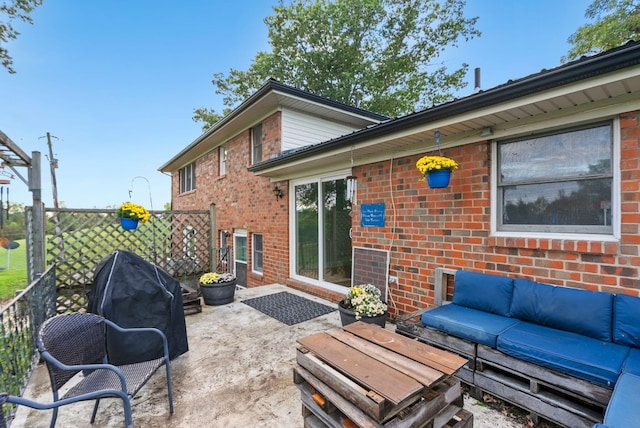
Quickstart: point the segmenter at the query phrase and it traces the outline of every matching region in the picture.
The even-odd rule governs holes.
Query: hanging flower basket
[[[427,181],[430,188],[446,188],[449,184],[451,174],[451,170],[433,170],[435,171],[427,172],[426,177]]]
[[[130,218],[120,218],[121,227],[125,230],[134,230],[137,228],[139,220]]]
[[[122,204],[117,210],[117,215],[120,219],[121,226],[125,230],[135,230],[139,223],[143,223],[147,222],[150,216],[149,212],[142,206],[128,202]]]
[[[423,176],[421,181],[426,179],[430,188],[443,188],[448,186],[450,180],[451,172],[458,168],[458,164],[452,159],[441,156],[424,156],[417,161],[416,166]]]

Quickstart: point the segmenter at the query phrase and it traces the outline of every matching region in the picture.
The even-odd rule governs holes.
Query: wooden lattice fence
[[[133,231],[122,230],[114,210],[86,209],[46,209],[46,266],[56,264],[57,306],[58,312],[74,311],[81,310],[87,306],[86,294],[91,288],[94,270],[101,260],[111,255],[118,250],[127,250],[133,252],[166,271],[175,278],[191,278],[211,269],[212,262],[215,261],[211,229],[212,217],[209,211],[151,211],[150,220]]]

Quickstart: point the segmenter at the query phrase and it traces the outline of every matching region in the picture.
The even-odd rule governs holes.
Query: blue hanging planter
[[[123,229],[126,230],[134,230],[137,228],[138,224],[138,219],[126,218],[120,218],[120,222]]]
[[[427,173],[427,181],[430,188],[446,188],[449,184],[451,174],[451,170],[435,170]]]

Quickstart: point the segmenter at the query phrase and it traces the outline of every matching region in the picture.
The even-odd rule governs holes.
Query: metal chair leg
[[[53,409],[52,420],[51,418],[50,428],[55,428],[55,426],[57,418],[58,413],[58,409],[57,407]]]
[[[92,415],[90,423],[92,424],[94,423],[100,401],[99,397],[98,399],[96,399]]]
[[[132,412],[130,400],[127,396],[127,398],[123,398],[123,405],[124,409],[125,421],[126,428],[133,428],[132,416]]]

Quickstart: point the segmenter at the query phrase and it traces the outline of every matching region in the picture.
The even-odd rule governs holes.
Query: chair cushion
[[[640,347],[640,298],[619,294],[614,297],[613,337],[613,341],[620,344],[630,346]]]
[[[513,297],[510,311],[512,316],[532,323],[580,334],[604,341],[611,341],[611,331],[613,307],[613,295],[609,293],[555,286],[536,282],[520,278],[515,278]]]
[[[454,292],[452,302],[458,305],[467,307],[504,316],[509,316],[513,289],[513,279],[508,277],[460,270],[455,273]]]
[[[640,376],[640,349],[635,348],[631,348],[627,357],[624,363],[622,370],[623,373],[630,373],[635,375]]]
[[[611,428],[625,428],[637,426],[640,419],[640,395],[638,392],[640,389],[640,377],[629,373],[623,373],[618,380],[616,384],[610,401],[607,407],[604,419],[604,424]]]
[[[509,355],[583,379],[611,387],[616,381],[629,351],[628,347],[587,337],[579,334],[525,322],[521,322],[502,333],[497,340],[497,349]]]
[[[437,329],[448,334],[486,345],[495,348],[498,335],[508,328],[519,322],[518,320],[458,305],[454,303],[432,309],[423,313],[422,317],[422,321],[425,326]]]

